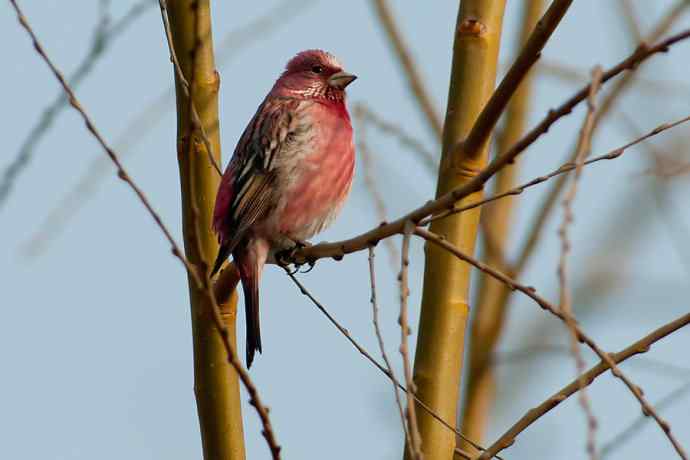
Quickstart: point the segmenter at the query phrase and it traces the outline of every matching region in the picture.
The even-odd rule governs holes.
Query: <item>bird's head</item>
[[[307,50],[299,53],[288,62],[285,70],[274,86],[274,90],[280,93],[313,98],[322,98],[338,100],[344,100],[345,88],[357,78],[355,75],[345,72],[342,66],[332,54],[321,50]]]

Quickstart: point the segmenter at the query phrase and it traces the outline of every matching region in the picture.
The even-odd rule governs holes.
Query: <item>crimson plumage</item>
[[[238,269],[244,292],[247,342],[246,353],[247,367],[251,366],[256,351],[262,352],[259,323],[259,281],[265,263],[275,263],[276,254],[308,239],[328,226],[339,212],[350,190],[354,171],[354,148],[351,123],[346,104],[345,88],[357,77],[345,72],[334,56],[322,50],[306,50],[292,58],[246,128],[225,171],[217,194],[212,225],[219,238],[220,249],[213,271],[214,275],[231,253]]]

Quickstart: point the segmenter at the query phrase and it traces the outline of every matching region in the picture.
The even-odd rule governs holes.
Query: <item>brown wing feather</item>
[[[290,133],[293,123],[293,115],[302,101],[292,98],[276,97],[265,100],[245,130],[237,146],[229,169],[232,173],[232,200],[228,206],[225,218],[225,228],[232,232],[232,237],[221,248],[226,258],[241,241],[254,223],[267,215],[271,210],[273,189],[276,181],[275,158],[289,141]]]

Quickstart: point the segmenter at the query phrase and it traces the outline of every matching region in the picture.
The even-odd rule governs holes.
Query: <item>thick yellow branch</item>
[[[494,399],[495,385],[494,376],[489,360],[504,324],[506,303],[503,301],[509,291],[505,285],[482,273],[480,280],[479,296],[477,300],[477,310],[470,337],[470,370],[461,428],[469,438],[481,443],[487,424],[487,417]],[[484,251],[486,263],[493,266],[500,266],[508,239],[514,200],[509,196],[507,199],[499,200],[485,207],[483,216],[485,232],[491,232],[485,238]],[[503,154],[520,139],[525,130],[527,120],[531,85],[531,78],[524,79],[507,108],[504,127],[497,144],[498,153]],[[540,16],[543,8],[544,0],[530,0],[524,6],[521,30],[518,43],[522,46],[526,43]],[[503,193],[514,187],[518,168],[514,165],[509,165],[498,172],[495,179],[495,194]],[[460,447],[468,448],[465,443],[460,440]],[[491,241],[493,245],[486,244]]]
[[[437,190],[437,198],[470,181],[486,165],[486,145],[471,154],[455,148],[468,134],[481,110],[493,92],[505,0],[463,0],[458,15],[454,47],[451,78],[443,139],[443,151]],[[462,363],[464,337],[469,311],[468,302],[470,267],[439,248],[428,246],[427,251],[422,304],[414,372],[414,380],[418,389],[418,396],[443,418],[449,420],[456,420]],[[446,459],[451,458],[455,445],[454,434],[421,409],[418,418],[425,460]],[[479,218],[479,209],[434,222],[432,229],[469,253],[473,253]],[[479,200],[481,192],[476,192],[464,198],[461,203]]]
[[[176,84],[178,123],[178,161],[180,169],[184,239],[187,258],[202,271],[206,270],[217,254],[217,242],[211,232],[212,211],[220,176],[212,165],[211,158],[220,164],[220,144],[218,114],[218,100],[219,78],[215,68],[211,30],[210,6],[208,0],[168,0],[167,4],[174,46],[182,73],[186,81],[190,83],[189,98],[178,75],[175,74]],[[214,325],[207,296],[190,281],[190,293],[194,350],[195,389],[205,460],[241,460],[245,459],[238,376],[228,363],[227,354],[220,335]],[[233,344],[235,343],[236,295],[229,295],[221,307]],[[193,113],[188,105],[191,97],[201,127],[189,116]],[[213,150],[209,155],[207,145]]]

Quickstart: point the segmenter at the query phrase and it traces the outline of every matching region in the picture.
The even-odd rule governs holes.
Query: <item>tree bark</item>
[[[440,196],[474,178],[487,162],[487,143],[472,153],[456,147],[468,134],[478,115],[492,93],[494,88],[505,0],[463,0],[460,5],[456,28],[450,84],[443,139],[443,149],[436,196]],[[446,421],[453,421],[457,418],[458,398],[463,360],[465,333],[469,310],[470,267],[442,249],[427,245],[422,305],[415,361],[414,374],[418,397]],[[454,434],[420,408],[417,413],[425,460],[446,460],[452,457],[455,444]],[[433,222],[431,229],[468,253],[473,253],[479,220],[479,208]],[[459,205],[481,199],[479,191],[463,199]]]
[[[210,160],[211,156],[220,164],[220,143],[218,113],[218,95],[220,80],[215,68],[211,29],[210,0],[168,0],[167,4],[174,46],[182,73],[190,84],[188,97],[183,84],[175,72],[177,104],[177,144],[182,196],[182,210],[185,250],[188,260],[205,276],[218,251],[217,241],[211,230],[212,213],[220,177]],[[220,335],[212,320],[212,308],[206,295],[189,279],[194,355],[194,385],[205,460],[244,460],[245,456],[238,375],[228,363],[228,357]],[[237,296],[232,294],[219,305],[229,330],[231,343],[236,344],[235,330]],[[190,99],[196,110],[201,127],[195,123],[190,115]],[[203,138],[202,127],[212,151],[208,152]]]
[[[481,443],[486,429],[488,417],[495,395],[495,382],[490,359],[504,325],[506,316],[506,300],[509,290],[504,284],[483,273],[480,278],[477,306],[469,343],[470,353],[469,370],[466,395],[461,427],[464,434],[474,441]],[[502,266],[505,256],[505,249],[509,240],[514,197],[507,197],[485,206],[482,227],[484,234],[483,250],[485,262],[490,266],[506,268]],[[503,154],[520,139],[524,132],[527,120],[532,79],[528,76],[521,84],[508,105],[503,129],[497,143],[497,154]],[[517,42],[521,48],[527,41],[543,11],[544,0],[530,0],[524,4],[522,23]],[[496,174],[494,194],[502,193],[514,187],[517,174],[517,163],[505,167]],[[459,440],[461,449],[471,449],[465,441]]]

